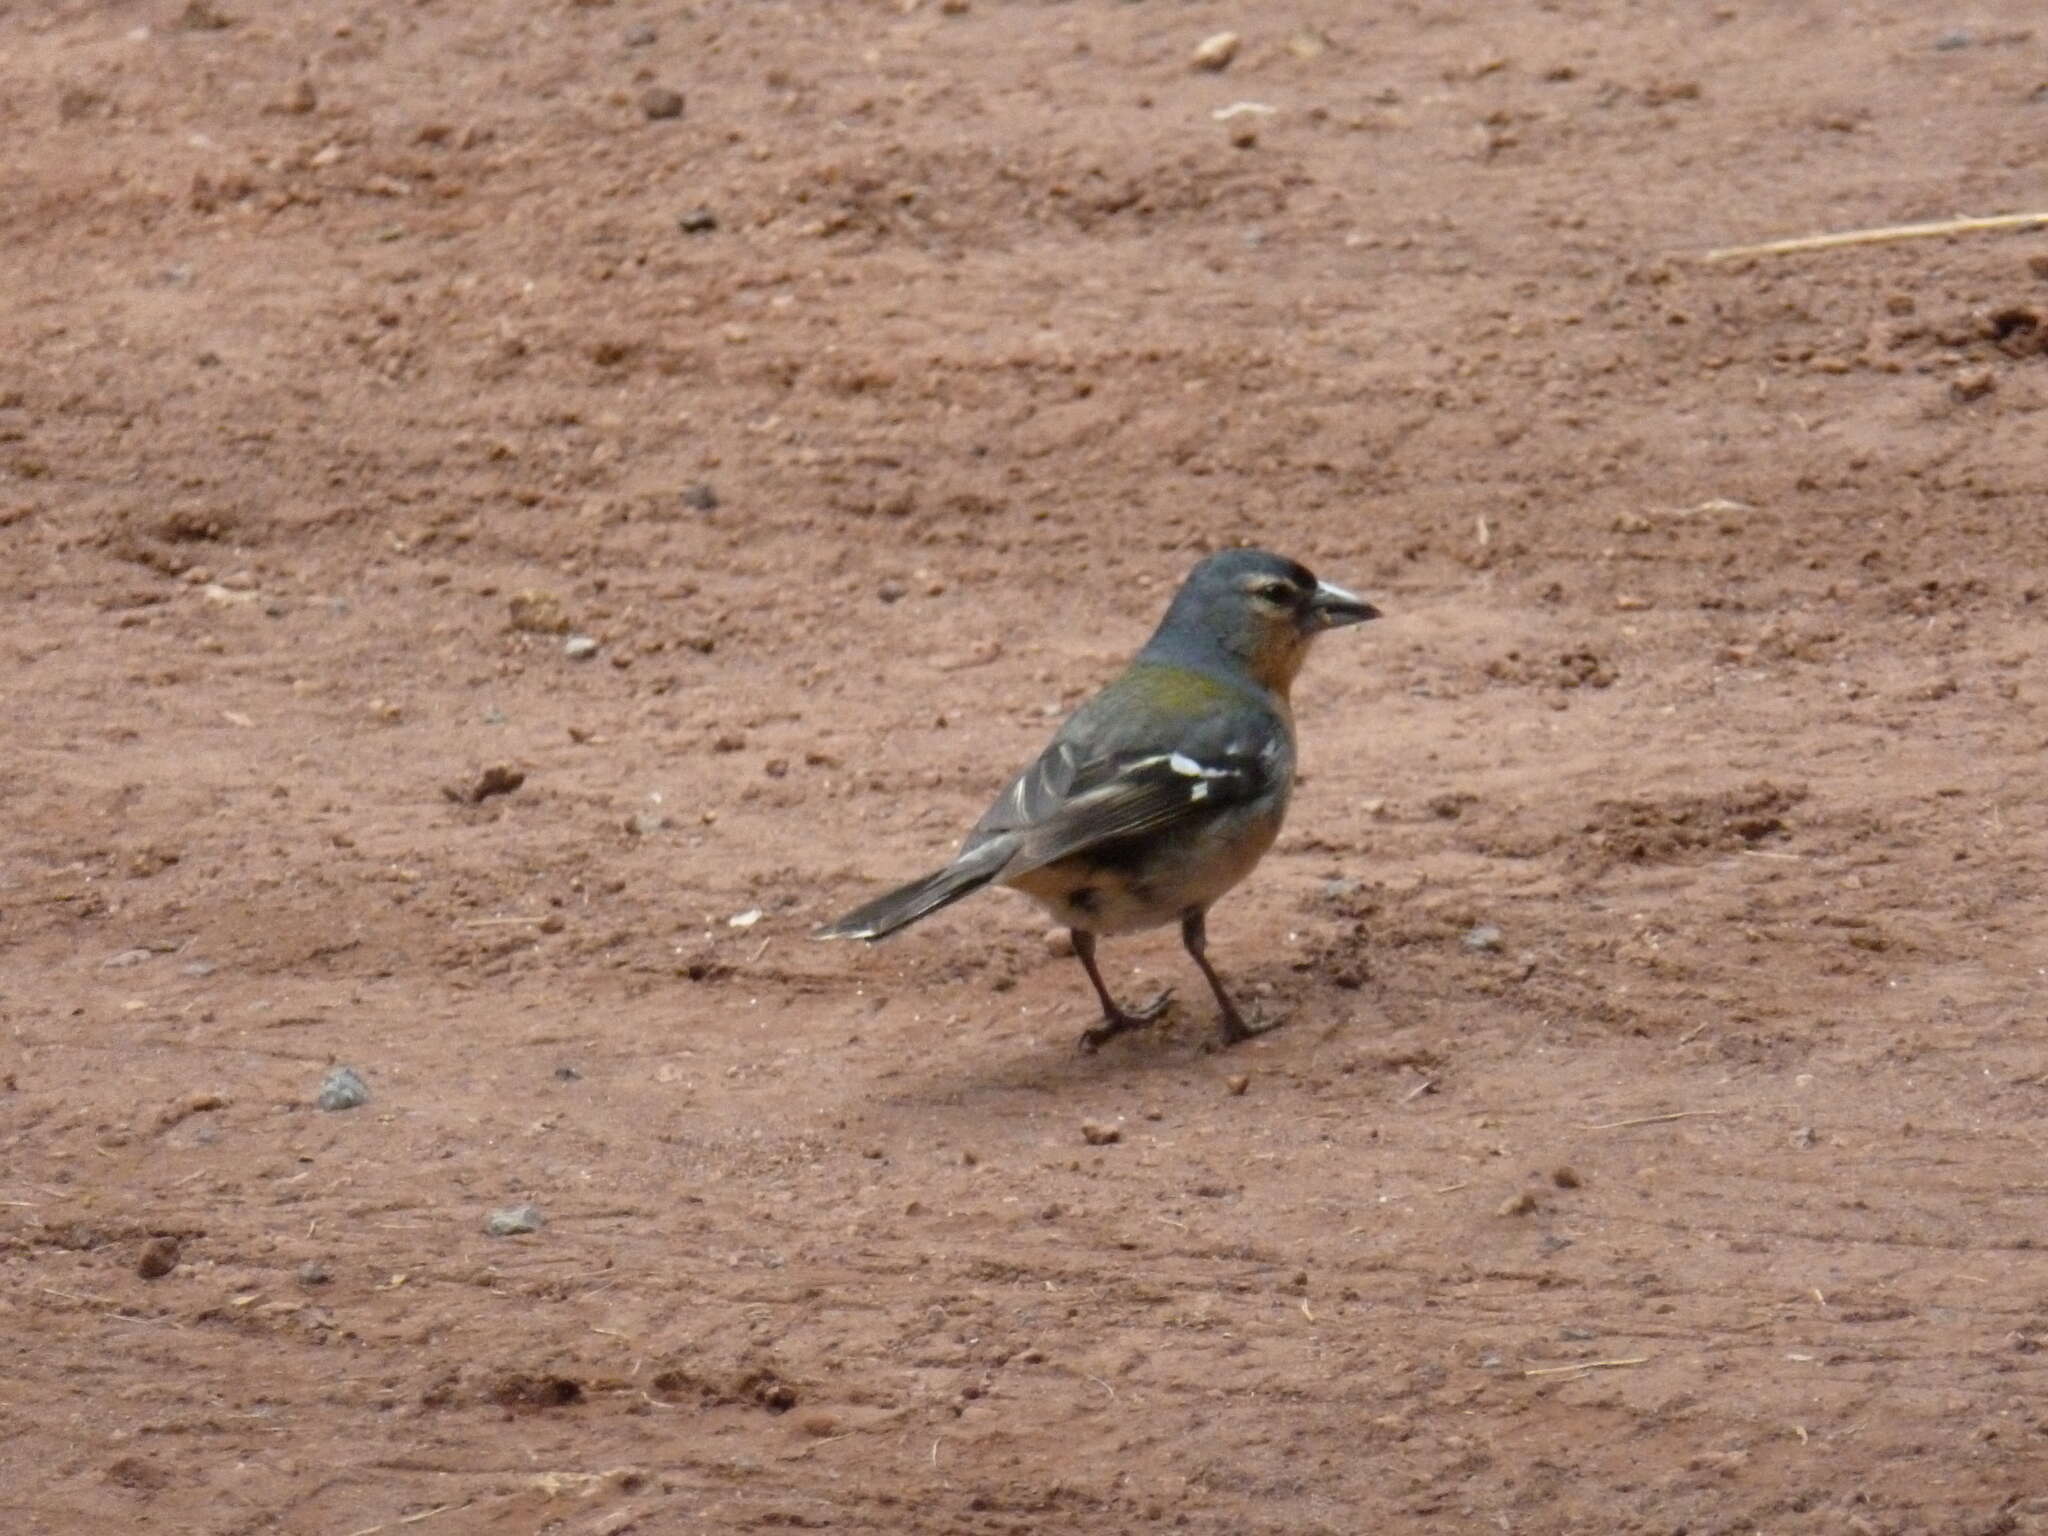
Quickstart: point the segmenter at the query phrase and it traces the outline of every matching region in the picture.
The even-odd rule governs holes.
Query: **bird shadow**
[[[1018,1097],[1067,1099],[1108,1088],[1134,1088],[1176,1079],[1182,1082],[1208,1077],[1220,1083],[1258,1064],[1266,1034],[1226,1049],[1219,1044],[1213,1010],[1176,999],[1158,1022],[1110,1041],[1089,1052],[1078,1043],[1085,1024],[1058,1020],[1031,1034],[1015,1033],[1002,1042],[1006,1049],[904,1067],[910,1080],[877,1095],[877,1101],[904,1107],[952,1107]],[[1276,1042],[1286,1034],[1285,1023],[1269,1037]]]

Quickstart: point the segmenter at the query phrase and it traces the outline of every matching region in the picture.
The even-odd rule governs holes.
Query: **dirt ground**
[[[917,1532],[2048,1532],[2048,796],[2047,233],[1992,233],[1710,262],[1719,245],[2048,204],[2048,34],[2036,4],[1225,3],[435,0],[348,9],[286,0],[0,3],[0,641],[9,731],[0,755],[0,1523],[18,1533]],[[1230,1053],[1170,932],[1104,946],[1118,988],[1180,987],[1168,1026],[1084,1056],[1085,982],[1016,897],[982,896],[877,949],[809,942],[813,924],[938,861],[1059,715],[1120,665],[1199,551],[1265,543],[1369,594],[1389,616],[1324,642],[1296,693],[1307,773],[1277,852],[1211,919],[1213,956],[1279,1030]],[[315,1104],[336,1066],[368,1085],[359,1108]],[[539,1230],[492,1236],[491,1214],[531,1204]],[[1217,70],[1191,56],[1226,28],[1243,39]]]

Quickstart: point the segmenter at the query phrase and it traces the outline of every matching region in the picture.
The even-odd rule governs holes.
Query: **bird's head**
[[[1209,556],[1198,564],[1177,593],[1147,650],[1156,653],[1184,653],[1184,659],[1219,651],[1276,694],[1285,696],[1314,638],[1324,631],[1377,618],[1380,610],[1353,593],[1319,579],[1300,563],[1263,550],[1240,549]]]

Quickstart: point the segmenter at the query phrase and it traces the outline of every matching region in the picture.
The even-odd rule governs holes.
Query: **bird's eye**
[[[1285,581],[1275,579],[1259,582],[1251,587],[1251,595],[1260,600],[1282,606],[1291,606],[1296,596],[1293,587]]]

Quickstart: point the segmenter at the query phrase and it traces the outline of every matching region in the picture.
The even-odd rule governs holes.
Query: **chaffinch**
[[[862,905],[817,931],[817,937],[880,940],[993,882],[1027,893],[1071,931],[1073,947],[1102,1005],[1103,1021],[1080,1037],[1086,1051],[1157,1018],[1170,1000],[1171,988],[1137,1010],[1120,1007],[1103,981],[1095,959],[1096,938],[1179,922],[1183,943],[1215,995],[1226,1046],[1255,1034],[1206,957],[1205,917],[1210,906],[1248,874],[1276,840],[1286,810],[1296,765],[1289,689],[1314,638],[1325,630],[1379,617],[1373,605],[1273,553],[1231,549],[1200,561],[1175,596],[1157,630],[1125,671],[1066,719],[1042,754],[1007,786],[945,867]]]

